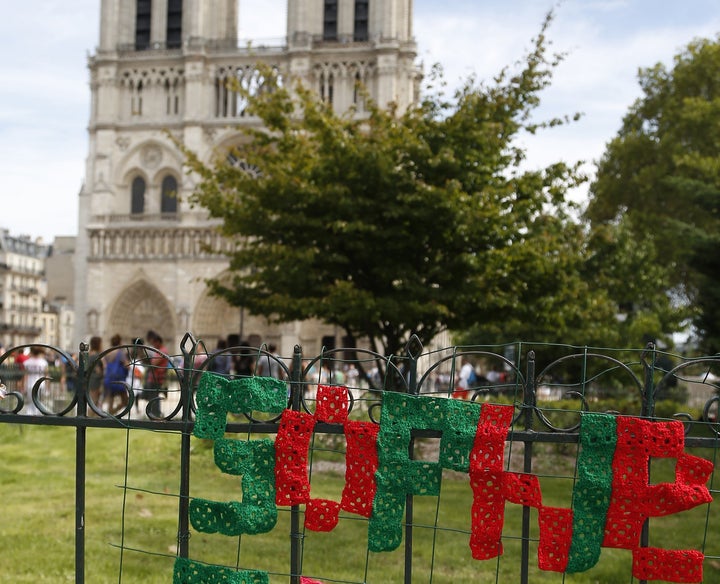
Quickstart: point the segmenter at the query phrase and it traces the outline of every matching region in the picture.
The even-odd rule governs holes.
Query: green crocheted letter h
[[[580,442],[581,447],[578,459],[578,479],[573,490],[573,522],[571,543],[566,571],[572,573],[586,571],[595,565],[599,559],[604,536],[604,530],[612,489],[612,465],[617,439],[616,418],[608,414],[584,413],[581,421]]]

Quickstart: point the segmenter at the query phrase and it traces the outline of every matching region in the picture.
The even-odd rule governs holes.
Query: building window
[[[241,157],[237,151],[233,149],[228,153],[227,158],[228,164],[235,168],[240,170],[255,178],[262,176],[260,169],[256,166],[249,163],[243,158]]]
[[[166,104],[166,115],[175,115],[179,114],[180,105],[179,86],[179,80],[175,78],[172,82],[170,79],[166,79],[164,85]]]
[[[324,7],[323,34],[323,40],[333,41],[337,39],[337,23],[338,17],[337,0],[324,0]]]
[[[354,29],[354,41],[362,42],[363,41],[367,41],[369,37],[369,0],[355,0]]]
[[[131,194],[131,214],[135,215],[144,213],[144,204],[146,185],[145,180],[141,177],[137,177],[132,181]]]
[[[131,95],[131,114],[134,116],[142,116],[143,98],[142,99],[143,82],[138,80],[137,84],[131,83],[130,87]]]
[[[332,73],[327,73],[323,72],[320,76],[319,81],[319,92],[321,101],[331,106],[333,105],[334,93],[334,77]]]
[[[166,37],[167,48],[171,49],[176,48],[180,48],[182,43],[182,0],[168,0],[167,26]]]
[[[364,108],[364,104],[361,96],[362,78],[360,73],[356,71],[354,78],[353,103],[357,108],[361,112]]]
[[[145,50],[149,48],[150,44],[151,18],[151,0],[137,0],[136,9],[135,50]]]
[[[169,175],[162,180],[161,209],[161,213],[177,213],[177,208],[178,195],[177,188],[177,181],[173,176]]]

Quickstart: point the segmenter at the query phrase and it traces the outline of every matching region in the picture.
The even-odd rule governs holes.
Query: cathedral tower
[[[208,162],[238,140],[238,126],[260,123],[246,114],[243,102],[226,87],[231,78],[251,89],[257,84],[257,61],[264,61],[288,78],[299,79],[340,112],[354,105],[362,116],[362,102],[355,85],[361,80],[380,106],[392,101],[402,108],[415,101],[418,76],[412,26],[412,0],[288,0],[286,41],[280,46],[255,46],[238,40],[238,0],[101,0],[100,40],[95,54],[89,58],[91,105],[86,175],[79,202],[79,230],[76,251],[76,343],[97,334],[107,340],[118,332],[126,342],[152,328],[160,332],[169,347],[176,347],[186,330],[213,346],[215,339],[235,334],[256,342],[272,342],[287,355],[300,343],[310,352],[318,350],[334,331],[317,323],[270,324],[209,295],[204,280],[221,275],[228,267],[223,257],[205,252],[206,246],[222,250],[228,245],[216,232],[206,212],[187,203],[195,185],[183,169],[183,158],[173,140],[180,141]]]

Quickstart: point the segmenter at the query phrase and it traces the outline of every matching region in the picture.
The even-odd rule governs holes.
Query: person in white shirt
[[[458,378],[453,396],[460,399],[467,399],[470,391],[476,382],[477,378],[474,365],[465,357],[462,362],[462,366]]]
[[[270,344],[266,350],[273,356],[263,354],[258,357],[256,365],[255,375],[266,377],[273,377],[279,380],[282,376],[279,361],[280,357],[276,352],[276,347],[274,344]]]
[[[24,378],[24,396],[25,400],[23,409],[26,414],[33,415],[38,415],[39,411],[32,400],[32,390],[34,385],[42,378],[48,376],[48,370],[49,366],[48,362],[43,355],[43,350],[39,347],[33,346],[30,352],[30,356],[23,362]]]

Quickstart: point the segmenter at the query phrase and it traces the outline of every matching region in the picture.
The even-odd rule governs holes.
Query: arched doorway
[[[148,330],[155,330],[163,339],[170,352],[176,344],[175,333],[175,321],[173,311],[166,298],[156,287],[145,280],[140,280],[127,287],[117,298],[110,312],[106,333],[107,338],[118,333],[122,338],[123,343],[130,343],[134,338],[139,337],[144,339]]]
[[[250,316],[243,308],[232,306],[223,299],[212,295],[206,290],[198,300],[193,315],[192,330],[197,339],[203,340],[209,349],[214,347],[218,339],[226,339],[234,334],[238,339],[255,341],[251,344],[258,344],[268,329],[267,321],[264,317]]]

